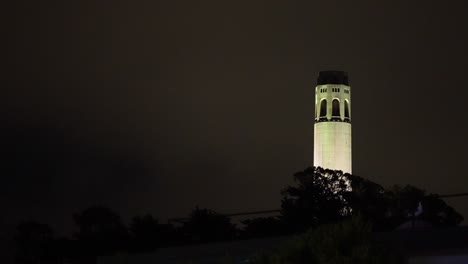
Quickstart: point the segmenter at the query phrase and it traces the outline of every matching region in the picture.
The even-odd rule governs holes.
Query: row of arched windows
[[[340,117],[340,103],[338,99],[333,99],[332,102],[332,117]],[[328,116],[327,115],[327,100],[325,99],[323,99],[320,104],[320,118]],[[349,119],[350,115],[349,114],[349,104],[347,100],[345,100],[344,103],[344,117]]]

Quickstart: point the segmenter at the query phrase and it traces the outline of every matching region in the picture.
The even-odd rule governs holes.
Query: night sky
[[[468,41],[468,1],[218,1],[15,1],[2,6],[1,22],[2,36],[0,115],[1,176],[0,185],[0,224],[13,224],[22,219],[32,219],[51,224],[58,233],[68,233],[73,226],[72,214],[92,205],[102,204],[119,211],[126,220],[135,215],[149,213],[161,219],[186,216],[197,205],[225,213],[275,209],[280,207],[280,190],[293,182],[292,174],[313,164],[313,147],[314,87],[320,70],[343,70],[348,72],[352,89],[353,131],[353,172],[388,187],[394,184],[412,184],[432,192],[443,194],[468,191],[467,159]],[[467,197],[446,200],[468,218]]]

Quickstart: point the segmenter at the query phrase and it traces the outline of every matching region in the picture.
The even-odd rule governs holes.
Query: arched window
[[[349,117],[349,104],[347,100],[345,100],[345,107],[344,111],[345,109],[344,116],[345,118],[349,119],[350,115]]]
[[[320,117],[326,117],[327,113],[327,103],[326,99],[323,99],[320,104]]]
[[[335,117],[340,117],[340,104],[338,99],[333,99],[332,104],[332,116]]]

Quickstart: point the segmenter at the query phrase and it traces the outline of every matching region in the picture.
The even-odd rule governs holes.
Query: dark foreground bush
[[[294,238],[281,248],[273,253],[260,255],[254,258],[253,263],[258,264],[297,264],[301,263],[318,264],[352,264],[356,263],[365,264],[391,264],[404,263],[404,259],[391,249],[379,244],[372,240],[371,225],[358,216],[356,216],[335,224],[328,224],[320,226]]]

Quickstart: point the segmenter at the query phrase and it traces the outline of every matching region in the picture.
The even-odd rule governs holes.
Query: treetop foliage
[[[423,190],[410,185],[402,186],[395,185],[389,190],[376,183],[355,175],[345,174],[340,171],[329,170],[318,167],[319,168],[308,168],[303,171],[294,174],[296,185],[287,187],[283,190],[282,211],[282,217],[294,231],[303,231],[310,227],[326,223],[332,223],[347,217],[355,213],[359,213],[365,218],[372,222],[375,230],[385,231],[392,230],[406,222],[417,218],[435,227],[452,226],[457,225],[464,220],[462,216],[435,194],[428,194]]]

